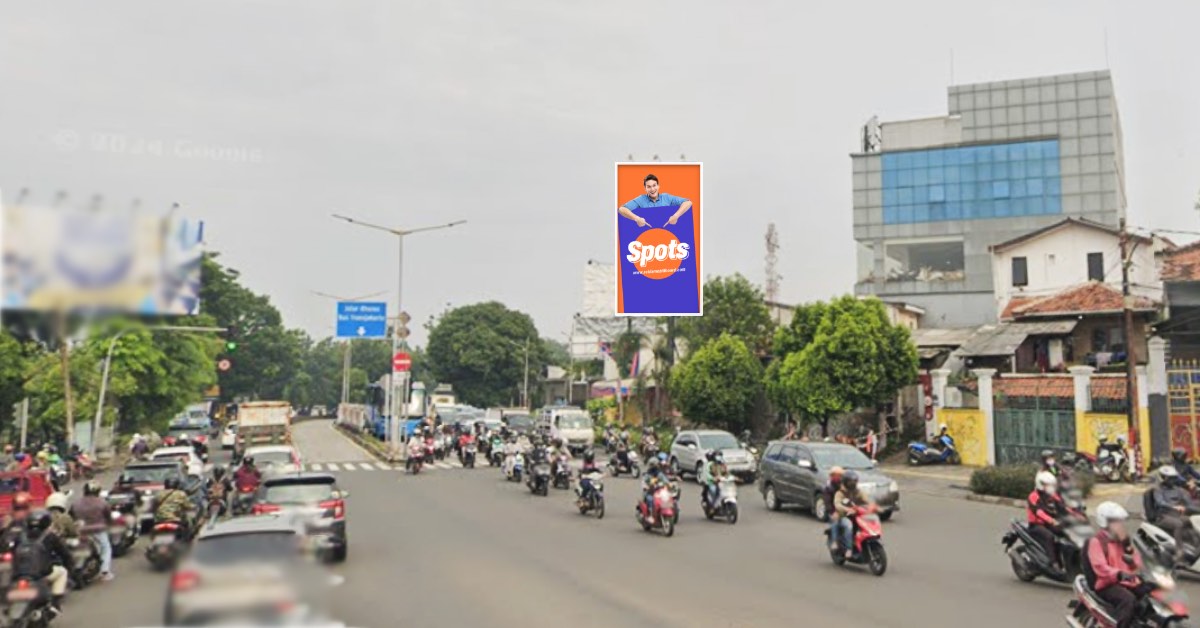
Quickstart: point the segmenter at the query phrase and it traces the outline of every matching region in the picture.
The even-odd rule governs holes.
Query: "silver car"
[[[711,451],[721,451],[729,471],[741,482],[753,482],[756,476],[756,461],[746,444],[739,442],[731,433],[720,430],[690,430],[678,432],[670,449],[670,462],[673,472],[677,475],[684,473],[691,474],[698,479],[707,453]]]
[[[898,484],[878,470],[875,463],[853,446],[835,443],[816,443],[793,441],[773,441],[767,447],[762,458],[759,487],[768,509],[777,510],[786,505],[794,505],[809,510],[818,520],[825,521],[829,518],[828,505],[823,498],[823,490],[829,481],[829,470],[836,466],[848,471],[853,470],[859,477],[859,487],[866,496],[880,507],[880,519],[888,520],[900,509]]]

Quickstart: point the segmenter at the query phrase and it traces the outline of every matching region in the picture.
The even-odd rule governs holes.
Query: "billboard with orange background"
[[[698,316],[703,314],[701,260],[702,163],[616,163],[616,286],[615,313],[619,316]]]

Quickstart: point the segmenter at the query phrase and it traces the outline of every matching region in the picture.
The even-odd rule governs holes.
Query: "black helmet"
[[[842,478],[842,486],[852,489],[856,487],[858,479],[858,474],[852,470],[847,470]]]
[[[553,443],[554,447],[559,448],[562,446],[563,442],[561,438],[554,438]]]
[[[90,481],[85,484],[84,488],[84,492],[85,496],[98,496],[101,492],[101,488],[99,484],[93,481]]]
[[[243,458],[242,462],[243,466],[250,466],[254,464],[254,460],[253,457],[248,456]]]
[[[724,454],[720,451],[713,451],[713,461],[717,463],[724,463]]]
[[[1055,466],[1055,459],[1056,455],[1053,450],[1046,449],[1041,451],[1040,457],[1043,464],[1049,466]]]
[[[1171,451],[1172,459],[1176,462],[1183,463],[1187,462],[1187,452],[1182,448],[1176,448]]]
[[[52,525],[52,514],[45,510],[38,510],[30,515],[26,525],[30,533],[34,535],[40,535],[46,531]]]
[[[716,450],[711,450],[707,452],[706,452],[705,456],[708,461],[714,461],[716,457]]]
[[[594,462],[595,456],[593,449],[586,449],[583,454],[583,458],[584,462],[589,463]]]
[[[181,484],[179,478],[172,476],[167,478],[164,482],[164,489],[179,489]]]
[[[218,465],[214,467],[212,472],[214,478],[220,480],[224,476],[226,471],[223,466]]]

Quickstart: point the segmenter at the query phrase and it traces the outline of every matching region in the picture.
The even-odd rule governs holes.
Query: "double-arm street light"
[[[102,419],[103,409],[105,400],[107,384],[113,355],[117,341],[127,332],[146,330],[155,332],[226,333],[228,329],[223,327],[185,326],[162,325],[143,328],[130,328],[119,330],[110,340],[103,365],[102,378],[98,398],[96,415],[91,428],[91,441],[89,445],[89,454],[94,457],[96,452],[96,440],[98,427]]]
[[[351,224],[388,233],[396,237],[398,242],[398,263],[396,324],[392,332],[392,352],[394,356],[406,342],[401,340],[397,332],[400,326],[399,319],[403,312],[402,305],[404,238],[413,234],[450,228],[459,225],[464,224],[467,220],[458,220],[443,224],[408,229],[392,228],[365,222],[344,215],[332,214],[333,217]],[[405,408],[403,401],[407,401],[408,371],[403,373],[403,388],[397,396],[394,391],[395,386],[394,377],[389,378],[389,384],[385,390],[385,405],[389,416],[388,439],[394,455],[398,441],[398,408]]]

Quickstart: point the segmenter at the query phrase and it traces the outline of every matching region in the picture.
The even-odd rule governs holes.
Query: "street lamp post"
[[[438,225],[408,229],[391,228],[364,222],[344,215],[332,214],[334,218],[359,226],[387,232],[397,237],[398,247],[397,310],[396,309],[397,325],[393,328],[392,339],[392,352],[393,356],[399,351],[402,345],[406,347],[407,341],[402,342],[397,332],[399,328],[399,317],[403,313],[402,304],[404,242],[405,236],[421,232],[445,229],[464,224],[467,220],[460,220]],[[394,456],[397,452],[398,436],[398,407],[402,409],[407,398],[408,371],[402,373],[403,385],[400,395],[395,395],[395,373],[394,369],[385,392],[385,403],[389,415],[388,432],[388,440]]]
[[[117,342],[123,335],[132,329],[121,329],[110,340],[103,366],[101,385],[99,390],[96,415],[91,428],[91,441],[89,445],[89,454],[94,457],[96,453],[96,439],[98,427],[102,419],[103,409],[113,353]],[[157,326],[146,328],[150,331],[187,332],[227,332],[227,328],[221,327]]]

